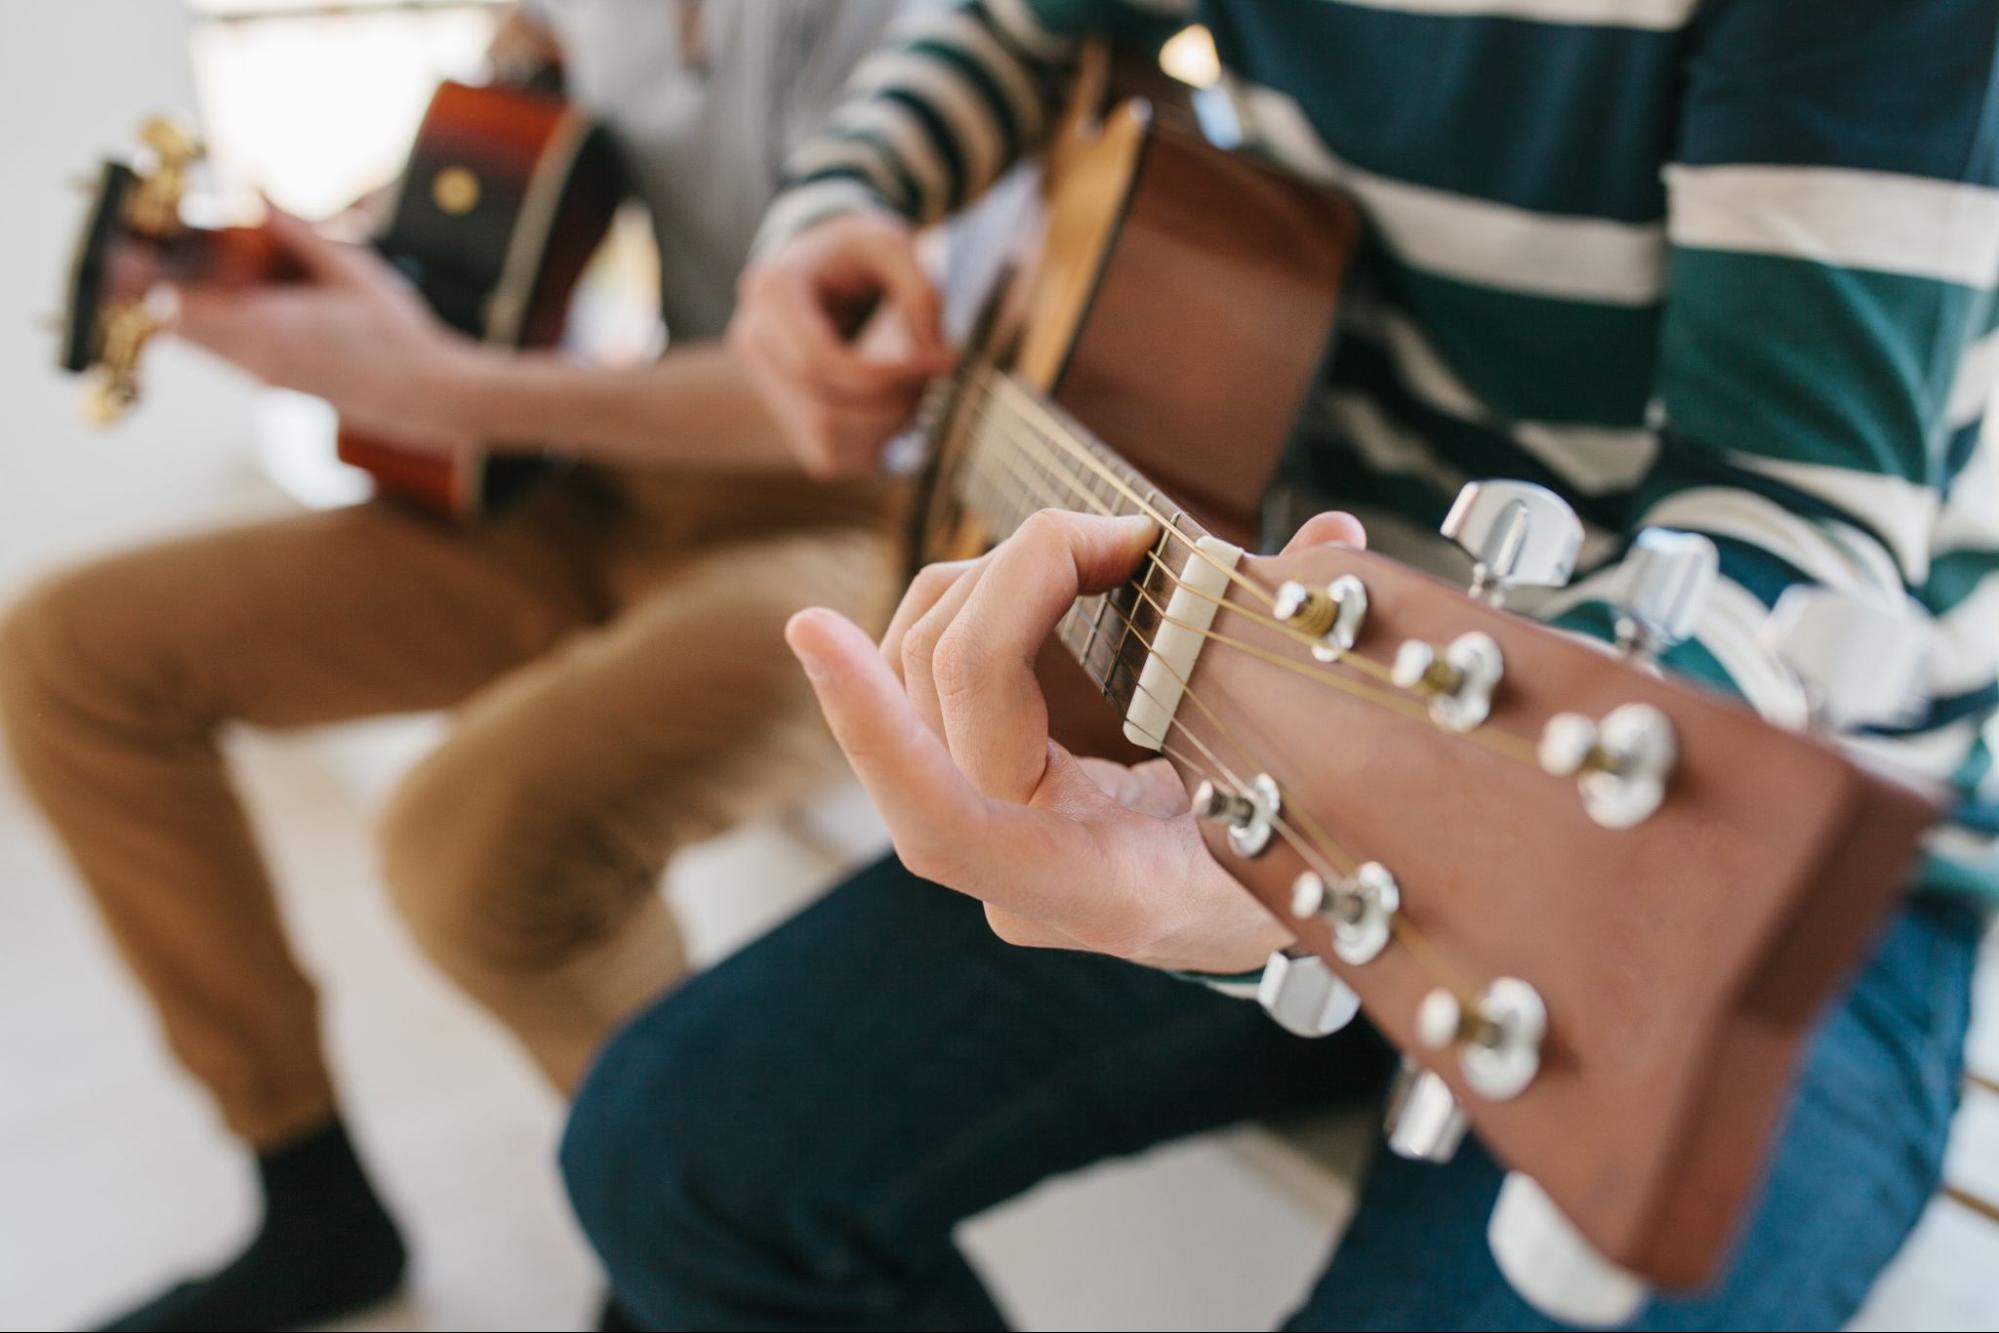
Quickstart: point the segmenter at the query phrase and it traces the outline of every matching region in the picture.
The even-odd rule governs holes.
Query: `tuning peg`
[[[1583,537],[1581,522],[1564,499],[1541,485],[1513,480],[1489,480],[1469,483],[1462,488],[1439,530],[1468,553],[1475,563],[1471,592],[1499,606],[1514,586],[1562,586],[1571,577]]]
[[[1927,629],[1904,607],[1887,602],[1800,585],[1783,593],[1762,630],[1765,642],[1799,680],[1811,719],[1831,729],[1892,721],[1907,715],[1917,704],[1928,657]]]
[[[180,210],[190,168],[204,151],[198,140],[178,123],[167,117],[152,117],[141,124],[137,136],[153,157],[149,170],[142,171],[125,199],[125,224],[136,234],[158,238],[170,237],[180,231]]]
[[[1348,1025],[1359,1011],[1360,999],[1320,958],[1306,950],[1295,948],[1271,953],[1260,978],[1257,995],[1259,1004],[1274,1021],[1295,1035],[1312,1038],[1330,1035]]]
[[[1483,633],[1472,630],[1441,649],[1421,638],[1403,641],[1391,665],[1391,680],[1397,687],[1428,697],[1431,720],[1449,730],[1463,732],[1476,728],[1489,716],[1492,697],[1504,674],[1504,658],[1495,640]]]
[[[1323,919],[1331,924],[1336,952],[1348,965],[1361,966],[1378,957],[1391,938],[1394,919],[1400,908],[1399,887],[1391,872],[1377,861],[1358,865],[1352,874],[1329,883],[1315,871],[1304,871],[1293,884],[1292,914],[1299,919]]]
[[[206,150],[198,138],[182,123],[170,116],[150,116],[139,125],[136,136],[141,144],[151,151],[161,166],[172,168],[185,167],[203,156]]]
[[[1336,661],[1356,644],[1368,612],[1368,595],[1364,584],[1354,575],[1342,575],[1322,590],[1297,581],[1285,581],[1276,590],[1273,609],[1277,619],[1315,638],[1310,648],[1315,658],[1327,662]]]
[[[1677,740],[1670,720],[1661,710],[1641,702],[1616,706],[1599,722],[1577,713],[1561,712],[1550,718],[1539,739],[1538,756],[1542,769],[1555,777],[1576,777],[1590,818],[1608,828],[1628,828],[1642,821],[1658,809],[1677,759]]]
[[[1261,855],[1269,846],[1282,805],[1281,793],[1274,779],[1267,774],[1259,774],[1253,779],[1247,792],[1228,791],[1209,780],[1202,780],[1191,798],[1192,811],[1198,818],[1226,823],[1230,847],[1239,857],[1252,858]]]
[[[1516,1291],[1539,1310],[1561,1322],[1586,1327],[1608,1328],[1625,1324],[1636,1315],[1650,1293],[1645,1281],[1605,1258],[1579,1232],[1534,1180],[1514,1171],[1505,1178],[1488,1225],[1488,1243],[1498,1265]]]
[[[1540,1050],[1547,1026],[1546,1008],[1535,988],[1518,978],[1502,977],[1491,982],[1468,1009],[1451,990],[1440,988],[1427,993],[1419,1005],[1415,1023],[1416,1041],[1429,1051],[1457,1050],[1466,1085],[1481,1096],[1493,1100],[1508,1100],[1523,1091],[1538,1073]]]
[[[1620,650],[1635,656],[1653,659],[1689,637],[1698,624],[1718,576],[1718,551],[1711,540],[1702,535],[1659,528],[1641,530],[1622,566],[1615,601],[1620,611],[1616,629]]]
[[[1449,1086],[1439,1075],[1405,1059],[1391,1092],[1385,1117],[1386,1143],[1390,1150],[1407,1159],[1441,1163],[1450,1161],[1460,1146],[1468,1127],[1468,1119]]]

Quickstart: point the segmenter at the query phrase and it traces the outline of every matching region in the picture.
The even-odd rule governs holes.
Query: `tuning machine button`
[[[1342,575],[1322,590],[1298,581],[1286,581],[1277,588],[1273,607],[1277,619],[1311,636],[1315,641],[1310,648],[1315,658],[1324,662],[1334,662],[1354,647],[1365,624],[1368,608],[1368,595],[1362,580],[1352,575]]]
[[[1328,1036],[1349,1024],[1361,1008],[1358,995],[1320,958],[1306,950],[1295,948],[1271,953],[1260,978],[1257,995],[1258,1003],[1274,1021],[1295,1035],[1311,1038]]]
[[[1343,961],[1354,966],[1364,965],[1380,955],[1392,936],[1393,921],[1400,908],[1399,888],[1393,874],[1378,862],[1363,862],[1351,874],[1329,883],[1314,871],[1303,872],[1293,884],[1292,914],[1299,919],[1322,919],[1331,925],[1335,950]]]
[[[1580,551],[1583,533],[1581,522],[1564,499],[1545,487],[1517,480],[1488,480],[1469,483],[1462,488],[1439,530],[1469,554],[1475,563],[1471,593],[1499,607],[1514,586],[1561,586],[1569,580]]]
[[[1648,704],[1632,703],[1618,706],[1598,722],[1576,713],[1560,713],[1549,719],[1541,735],[1538,750],[1540,765],[1550,775],[1576,778],[1589,816],[1605,828],[1628,828],[1644,820],[1659,808],[1677,760],[1677,744],[1671,720],[1660,710]]]
[[[1520,1094],[1536,1077],[1547,1022],[1545,1005],[1534,987],[1516,978],[1504,977],[1494,980],[1478,998],[1474,1008],[1467,1010],[1452,991],[1440,988],[1429,992],[1421,1002],[1416,1017],[1416,1039],[1420,1045],[1435,1052],[1456,1048],[1466,1083],[1481,1097],[1504,1101]]]
[[[1832,730],[1868,723],[1891,722],[1909,716],[1919,705],[1929,649],[1927,628],[1901,605],[1801,585],[1784,592],[1763,628],[1764,641],[1797,679],[1808,720]]]
[[[158,238],[170,237],[181,229],[180,208],[190,167],[204,155],[204,149],[198,139],[177,121],[166,117],[152,117],[142,123],[137,134],[142,144],[151,154],[150,168],[142,173],[126,199],[124,221],[135,233]]]
[[[1485,633],[1473,631],[1460,636],[1440,651],[1425,640],[1410,639],[1401,645],[1392,664],[1391,679],[1396,686],[1428,697],[1431,720],[1450,731],[1465,732],[1474,729],[1490,715],[1491,698],[1504,673],[1503,657],[1497,643]]]
[[[1613,599],[1619,612],[1616,624],[1617,643],[1622,653],[1651,660],[1691,636],[1703,615],[1718,576],[1719,557],[1712,540],[1698,534],[1650,527],[1640,532],[1622,563]]]
[[[1516,1291],[1539,1310],[1557,1320],[1577,1326],[1607,1328],[1626,1324],[1637,1314],[1650,1293],[1644,1280],[1606,1259],[1580,1233],[1533,1179],[1514,1171],[1505,1178],[1488,1225],[1488,1243],[1498,1265]]]
[[[1387,1147],[1405,1159],[1442,1163],[1452,1160],[1468,1129],[1468,1119],[1448,1084],[1437,1074],[1405,1059],[1391,1092],[1385,1119]]]
[[[99,316],[97,335],[99,350],[94,376],[84,392],[83,413],[92,425],[109,426],[122,418],[139,397],[138,367],[146,344],[164,327],[161,318],[145,300],[134,300],[107,307]]]
[[[1281,793],[1274,779],[1267,774],[1259,774],[1252,781],[1248,793],[1229,791],[1208,780],[1201,781],[1192,798],[1192,810],[1199,818],[1227,823],[1230,848],[1238,855],[1247,859],[1259,856],[1268,848],[1282,807]]]

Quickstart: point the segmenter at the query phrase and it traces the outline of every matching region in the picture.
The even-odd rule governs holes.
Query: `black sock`
[[[371,1187],[341,1123],[337,1120],[260,1158],[257,1167],[265,1204],[261,1230],[235,1260],[209,1276],[175,1286],[106,1326],[107,1331],[204,1330],[213,1333],[264,1331],[327,1321],[385,1298],[399,1288],[407,1256],[396,1226]]]

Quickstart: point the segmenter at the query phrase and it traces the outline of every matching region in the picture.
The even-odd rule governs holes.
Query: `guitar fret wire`
[[[1421,704],[1393,694],[1382,700],[1380,692],[1357,682],[1304,666],[1252,645],[1203,629],[1202,636],[1247,652],[1281,667],[1364,698],[1375,696],[1374,702],[1428,723],[1428,712]],[[1307,836],[1301,836],[1280,816],[1273,817],[1273,827],[1322,874],[1332,879],[1337,873],[1326,862],[1347,856],[1343,850],[1328,852],[1338,844],[1309,811],[1298,809],[1298,816],[1307,826]],[[1415,955],[1419,966],[1454,991],[1464,1003],[1471,1000],[1471,991],[1455,979],[1455,972],[1423,933],[1405,918],[1398,916],[1389,923],[1395,938]],[[1021,438],[1006,432],[985,435],[981,455],[992,453],[1020,486],[1032,480],[1041,494],[1029,498],[1044,502],[1050,497],[1033,471],[1024,476],[1006,452],[996,447],[1001,443],[1014,445],[1014,454],[1023,452]],[[1097,474],[1161,525],[1163,542],[1178,540],[1196,554],[1215,562],[1191,543],[1177,523],[1098,467]],[[1245,759],[1253,759],[1250,749],[1174,669],[1162,661],[1162,665],[1180,682],[1184,697],[1192,701],[1224,734]],[[1532,746],[1495,729],[1488,729],[1482,733],[1468,733],[1469,738],[1478,740],[1503,756],[1522,758],[1520,751],[1525,750],[1524,762],[1534,763]],[[1064,489],[1091,500],[1101,513],[1112,512],[1072,477],[1062,476],[1046,465],[1047,451],[1042,449],[1043,464],[1037,473],[1055,483],[1053,498],[1060,500]],[[1139,595],[1160,614],[1163,621],[1191,630],[1195,627],[1168,615],[1140,580],[1132,584]],[[1152,647],[1134,621],[1121,611],[1117,612],[1128,634],[1150,653]],[[1149,549],[1148,558],[1177,587],[1187,587],[1184,579]],[[1215,603],[1238,614],[1253,614],[1224,596]],[[1210,757],[1240,790],[1245,788],[1239,777],[1229,775],[1226,766],[1209,750]],[[1188,737],[1200,745],[1198,734],[1176,718],[1175,722]],[[983,420],[995,419],[982,405],[975,408]],[[1510,753],[1505,747],[1509,742],[1521,749]],[[1043,433],[1034,432],[1039,440]],[[1199,595],[1201,590],[1189,587]]]
[[[1306,678],[1345,692],[1433,727],[1427,707],[1415,699],[1285,658],[1253,645],[1204,630],[1202,636],[1245,651]],[[1505,757],[1539,769],[1537,746],[1532,742],[1490,724],[1468,732],[1444,732],[1458,738],[1473,741]],[[1229,610],[1273,626],[1307,643],[1315,642],[1308,636],[1258,615],[1252,610],[1192,586],[1176,571],[1148,551],[1148,557],[1173,584]],[[1242,583],[1242,579],[1192,543],[1159,513],[1127,489],[1126,494],[1190,550]],[[1342,664],[1366,663],[1369,669],[1386,673],[1386,668],[1354,653],[1340,659]],[[1016,437],[1001,437],[1018,447],[1022,442]],[[1086,495],[1071,481],[1068,488]]]
[[[1135,637],[1139,644],[1150,653],[1153,645],[1146,639],[1142,631],[1138,630],[1136,622],[1122,611],[1117,611],[1118,618],[1123,622],[1127,634]],[[1197,696],[1193,696],[1214,723],[1226,732],[1228,727],[1207,708],[1204,701],[1199,700]],[[1177,671],[1170,664],[1162,662],[1162,666],[1171,673],[1180,684],[1184,694],[1188,689],[1187,682],[1181,680]],[[1252,757],[1248,748],[1240,740],[1231,735],[1230,740],[1246,759]],[[1157,608],[1159,604],[1141,587],[1136,590],[1150,604]],[[1009,467],[1009,473],[1015,481],[1025,484],[1025,480],[1019,472]],[[1240,788],[1244,785],[1240,777],[1230,772],[1230,781]],[[1219,758],[1211,755],[1215,763],[1220,764]],[[1109,598],[1104,600],[1109,606]],[[1330,837],[1325,840],[1331,842]],[[1141,683],[1140,688],[1144,688]]]
[[[1162,526],[1173,527],[1163,515],[1139,498],[1124,479],[1116,476],[1114,470],[1092,450],[1069,438],[1069,433],[1048,409],[1023,388],[988,365],[981,368],[988,382],[997,382],[1001,389],[1044,422],[1040,435],[1103,477]],[[1175,534],[1219,571],[1267,605],[1274,606],[1274,599],[1270,593],[1198,548],[1188,536],[1175,528]]]
[[[1330,881],[1351,874],[1359,859],[1347,852],[1309,810],[1297,806],[1295,815],[1306,828],[1303,836],[1280,814],[1273,814],[1273,826],[1315,870]],[[1469,1003],[1473,994],[1423,932],[1405,917],[1397,916],[1389,921],[1392,933],[1410,952],[1421,969]],[[1160,663],[1181,687],[1183,697],[1192,702],[1246,760],[1255,758],[1248,746],[1169,663]],[[1247,784],[1187,723],[1176,716],[1169,724],[1168,733],[1176,726],[1238,790],[1247,790]],[[1151,645],[1130,617],[1118,611],[1127,631],[1150,653]],[[1141,585],[1137,592],[1162,615],[1163,620],[1186,626],[1166,614],[1151,595]],[[1024,482],[1021,472],[1009,466],[1009,474],[1018,482]],[[1136,687],[1155,698],[1140,681]]]

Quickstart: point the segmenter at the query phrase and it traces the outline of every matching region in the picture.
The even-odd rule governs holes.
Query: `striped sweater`
[[[1797,717],[1796,687],[1759,645],[1755,631],[1780,593],[1798,582],[1903,598],[1935,627],[1926,701],[1914,721],[1856,731],[1848,743],[1955,785],[1955,820],[1933,835],[1921,878],[1928,887],[1999,899],[1999,680],[1999,472],[1980,427],[1999,359],[1999,0],[965,0],[911,16],[863,66],[824,133],[795,156],[761,239],[765,247],[832,212],[871,207],[935,222],[974,197],[1042,139],[1081,37],[1095,31],[1153,43],[1195,18],[1213,32],[1230,110],[1246,146],[1352,194],[1368,233],[1327,380],[1306,413],[1287,471],[1362,514],[1377,548],[1435,567],[1437,523],[1464,479],[1504,475],[1541,482],[1565,496],[1586,522],[1585,573],[1532,611],[1606,635],[1612,618],[1601,598],[1630,537],[1646,525],[1701,531],[1719,546],[1723,577],[1697,635],[1668,656],[1669,666],[1738,693],[1768,716]]]

